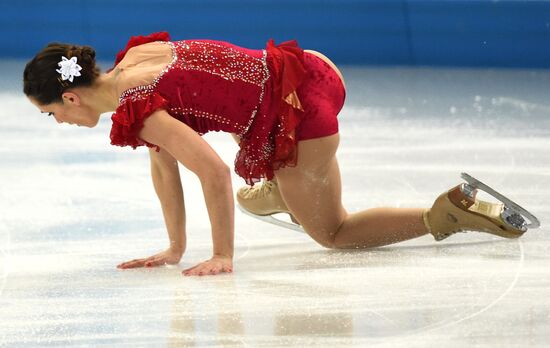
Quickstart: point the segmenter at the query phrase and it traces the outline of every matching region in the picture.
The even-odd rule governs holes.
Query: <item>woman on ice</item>
[[[285,212],[318,243],[327,248],[370,248],[399,242],[431,233],[436,240],[441,240],[456,232],[466,230],[482,231],[508,238],[518,238],[530,227],[538,227],[537,219],[504,197],[498,196],[505,204],[483,202],[475,198],[477,187],[498,194],[472,178],[439,196],[431,208],[376,208],[349,214],[342,205],[339,167],[335,156],[339,141],[337,116],[344,103],[346,91],[343,76],[334,64],[320,52],[301,49],[294,40],[276,46],[271,39],[264,50],[248,49],[222,41],[202,40],[171,41],[168,33],[161,32],[145,36],[132,37],[125,48],[117,56],[113,68],[102,74],[96,66],[95,51],[90,47],[56,43],[49,44],[28,63],[24,72],[24,93],[40,111],[54,117],[57,122],[93,127],[99,122],[100,114],[112,111],[111,145],[136,147],[145,145],[149,148],[152,180],[162,208],[170,243],[166,250],[155,255],[121,263],[118,268],[147,267],[179,263],[186,248],[184,201],[178,166],[178,162],[196,174],[200,180],[211,224],[213,245],[212,258],[183,271],[184,275],[216,274],[233,271],[234,206],[230,169],[201,136],[210,131],[230,132],[240,144],[233,169],[249,185],[237,191],[237,200],[243,209],[258,216]]]

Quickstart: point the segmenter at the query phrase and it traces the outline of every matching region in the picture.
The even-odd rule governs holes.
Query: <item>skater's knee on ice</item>
[[[321,240],[316,240],[320,245],[326,248],[331,249],[349,249],[364,248],[369,246],[359,246],[354,244],[350,245],[350,243],[342,243],[337,239],[333,237],[334,238],[329,238]]]
[[[322,240],[316,240],[317,243],[324,247],[328,249],[338,249],[337,245],[335,244],[334,239],[324,239]]]
[[[319,223],[308,223],[307,219],[302,225],[302,226],[309,236],[322,246],[326,248],[333,249],[338,249],[347,248],[347,246],[343,245],[340,241],[341,238],[337,238],[338,234],[343,223],[343,220],[337,221],[325,221],[325,223],[320,225]]]
[[[326,248],[331,249],[335,249],[339,248],[335,241],[336,240],[335,236],[337,235],[334,233],[330,234],[325,234],[321,235],[317,234],[313,234],[308,232],[309,235],[320,245]],[[307,228],[306,231],[307,232]]]

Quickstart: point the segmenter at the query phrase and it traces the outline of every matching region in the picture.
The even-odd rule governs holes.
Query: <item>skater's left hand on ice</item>
[[[215,255],[209,260],[203,262],[193,267],[186,269],[181,273],[185,276],[200,275],[198,276],[209,275],[213,275],[221,273],[232,273],[232,258],[227,256]]]

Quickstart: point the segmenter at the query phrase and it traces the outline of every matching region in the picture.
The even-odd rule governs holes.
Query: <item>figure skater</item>
[[[342,206],[339,167],[335,156],[339,141],[337,116],[345,101],[345,84],[341,73],[329,59],[319,52],[301,49],[294,40],[277,45],[271,39],[264,50],[247,49],[223,41],[203,40],[170,41],[168,33],[160,32],[145,36],[132,37],[116,58],[113,68],[102,74],[96,65],[95,52],[91,47],[57,43],[50,43],[26,65],[24,73],[24,92],[33,105],[59,122],[94,128],[101,114],[112,111],[111,145],[136,147],[146,145],[149,149],[152,181],[161,205],[170,243],[166,250],[149,257],[136,259],[117,265],[122,269],[179,263],[186,248],[185,211],[178,162],[197,175],[201,184],[211,224],[213,254],[211,258],[183,271],[184,275],[216,274],[233,270],[234,206],[230,169],[201,136],[210,131],[221,131],[233,134],[239,145],[233,170],[249,184],[237,192],[238,203],[247,211],[258,216],[286,212],[318,243],[327,248],[371,248],[399,242],[430,233],[439,241],[456,232],[468,230],[482,231],[508,238],[518,238],[530,227],[521,216],[525,212],[512,209],[507,205],[479,201],[475,197],[475,186],[462,184],[439,196],[431,208],[376,208],[350,214]]]

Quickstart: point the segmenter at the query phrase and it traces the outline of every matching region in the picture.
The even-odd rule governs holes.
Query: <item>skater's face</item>
[[[33,105],[34,105],[43,113],[45,113],[55,118],[58,123],[67,123],[71,125],[90,127],[90,128],[96,126],[99,120],[100,114],[84,102],[77,93],[69,92],[65,92],[62,96],[62,102],[43,105],[40,104],[30,96],[29,99]]]

